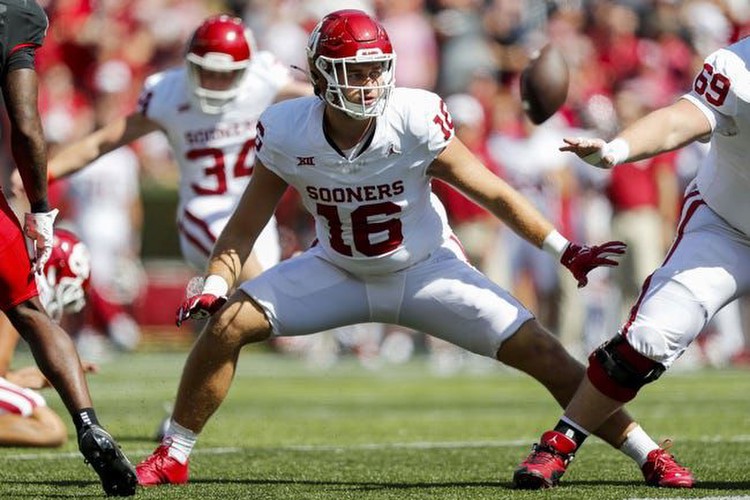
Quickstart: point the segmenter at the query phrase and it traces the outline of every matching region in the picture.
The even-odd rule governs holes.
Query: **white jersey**
[[[205,114],[194,100],[185,67],[156,74],[148,78],[139,101],[139,111],[151,120],[159,124],[167,136],[180,169],[179,205],[177,218],[180,229],[183,251],[190,262],[197,267],[203,267],[213,245],[234,209],[251,176],[254,159],[257,120],[261,113],[272,103],[280,89],[291,81],[290,73],[269,52],[260,52],[254,55],[241,84],[239,93],[220,114]],[[192,253],[185,250],[187,244],[199,250],[200,258],[191,258]],[[265,267],[279,260],[277,247],[275,259],[266,259],[259,253]],[[271,221],[270,226],[269,234],[275,233],[275,221]]]
[[[266,167],[297,189],[306,208],[314,216],[318,241],[327,259],[338,266],[356,274],[383,274],[403,269],[425,259],[440,246],[451,233],[443,207],[432,193],[426,169],[453,137],[453,124],[444,102],[435,94],[422,90],[397,88],[393,92],[383,115],[377,118],[374,132],[358,154],[349,159],[328,140],[323,129],[324,102],[316,97],[299,98],[271,106],[261,117],[258,129],[258,157]]]
[[[733,227],[750,236],[750,162],[748,158],[750,154],[750,71],[747,67],[750,62],[750,38],[746,38],[730,46],[719,50],[705,58],[703,70],[696,78],[691,92],[683,96],[701,109],[712,124],[711,148],[697,175],[697,186],[706,204]]]

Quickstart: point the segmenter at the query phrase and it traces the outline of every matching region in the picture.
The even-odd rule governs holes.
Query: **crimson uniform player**
[[[185,65],[150,76],[146,81],[136,110],[128,116],[120,118],[65,148],[49,161],[51,179],[65,176],[85,167],[101,156],[153,131],[161,131],[167,136],[180,170],[179,202],[177,219],[182,253],[188,263],[201,270],[205,267],[213,244],[229,218],[251,176],[255,149],[257,119],[265,108],[276,100],[311,94],[310,85],[292,80],[288,70],[268,52],[254,50],[250,32],[239,19],[226,15],[208,17],[195,31],[187,47]],[[271,218],[260,238],[252,258],[246,261],[242,276],[248,278],[278,262],[280,253],[275,221]]]
[[[4,197],[0,197],[0,307],[18,332],[28,342],[35,360],[46,377],[56,389],[73,418],[77,433],[80,451],[99,475],[105,492],[111,495],[131,496],[135,493],[136,484],[135,471],[114,440],[98,423],[80,362],[71,339],[44,311],[34,280],[34,271],[42,271],[52,249],[52,226],[58,210],[50,210],[47,199],[46,150],[37,104],[38,82],[34,66],[35,50],[42,45],[48,24],[44,11],[33,1],[9,0],[0,2],[0,30],[2,34],[0,69],[0,81],[11,126],[11,146],[31,207],[31,213],[26,213],[24,232],[33,243],[35,259],[32,266],[20,226]]]
[[[693,89],[671,105],[648,114],[627,127],[613,140],[569,138],[560,150],[573,152],[594,166],[608,168],[671,151],[694,141],[710,141],[710,151],[686,191],[675,238],[662,265],[644,281],[640,294],[618,334],[592,353],[586,376],[554,429],[544,433],[534,452],[515,470],[514,481],[522,487],[538,488],[557,484],[572,457],[592,429],[596,429],[612,413],[634,398],[643,386],[655,380],[674,363],[721,308],[750,291],[750,180],[747,167],[748,145],[746,136],[750,131],[750,102],[748,98],[750,38],[746,38],[708,56],[694,81]],[[676,469],[667,475],[687,488],[694,483],[689,471]],[[651,465],[643,464],[649,484],[660,484],[659,477],[650,477]],[[668,454],[655,448],[649,452],[658,458]]]
[[[58,415],[46,405],[46,401],[38,390],[49,386],[49,382],[34,365],[10,371],[10,365],[19,336],[4,316],[0,320],[0,446],[13,446],[57,447],[67,441],[67,432],[64,424]],[[57,229],[54,235],[51,255],[44,267],[43,273],[36,273],[36,279],[40,300],[51,317],[57,321],[65,313],[79,312],[85,303],[85,290],[89,283],[90,263],[87,248],[73,233],[64,229]],[[85,371],[95,371],[95,365],[84,363]]]
[[[454,137],[452,119],[441,98],[424,90],[393,88],[395,56],[386,32],[378,22],[359,10],[342,10],[327,14],[311,33],[307,50],[311,77],[318,97],[295,99],[269,107],[258,123],[257,152],[253,179],[214,248],[202,294],[187,300],[178,311],[178,321],[213,315],[194,346],[183,372],[171,424],[156,451],[136,467],[141,485],[185,483],[188,479],[188,458],[198,434],[228,393],[241,346],[276,336],[304,335],[361,322],[385,322],[419,330],[522,370],[542,383],[564,405],[583,376],[583,369],[516,299],[468,264],[447,223],[444,210],[429,188],[433,176],[457,187],[532,242],[556,255],[584,286],[588,271],[599,266],[617,264],[611,257],[625,251],[618,241],[590,247],[569,243],[525,199],[487,169]],[[288,185],[294,186],[314,219],[319,244],[244,283],[227,299],[227,291],[238,282],[240,268]],[[621,411],[602,427],[602,435],[614,445],[634,423]]]

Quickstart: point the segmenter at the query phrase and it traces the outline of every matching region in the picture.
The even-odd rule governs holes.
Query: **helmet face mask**
[[[355,10],[344,10],[334,12],[323,18],[310,35],[307,51],[311,77],[316,93],[330,105],[357,119],[363,119],[379,116],[383,113],[395,84],[394,79],[396,57],[386,32],[380,24],[363,12]]]
[[[240,19],[225,15],[209,17],[196,29],[189,44],[186,55],[188,77],[193,94],[204,112],[214,114],[221,113],[227,104],[238,95],[240,86],[250,62],[253,51],[251,37],[248,30],[243,26]]]
[[[395,63],[393,55],[373,54],[372,56],[335,59],[320,56],[315,60],[316,68],[326,81],[325,99],[329,104],[355,118],[363,119],[382,115],[394,85],[393,73]],[[377,77],[369,75],[359,85],[356,81],[362,78],[353,78],[352,73],[357,74],[360,66],[366,68],[368,73],[377,73]]]

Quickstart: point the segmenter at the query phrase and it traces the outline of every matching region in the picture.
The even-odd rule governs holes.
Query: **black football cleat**
[[[135,469],[120,449],[120,447],[111,435],[98,425],[92,425],[85,430],[79,439],[79,450],[85,458],[85,462],[91,465],[100,478],[103,489],[108,496],[132,496],[136,493],[137,479]]]

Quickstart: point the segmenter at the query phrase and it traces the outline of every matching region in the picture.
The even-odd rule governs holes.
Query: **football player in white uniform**
[[[482,165],[454,135],[451,117],[442,99],[424,90],[393,88],[395,56],[385,30],[377,21],[358,10],[342,10],[326,15],[311,34],[308,49],[311,78],[318,96],[288,101],[270,107],[259,119],[254,177],[214,248],[202,293],[184,302],[178,313],[177,321],[213,315],[193,348],[185,366],[170,427],[158,449],[136,468],[142,485],[185,483],[188,479],[188,458],[198,434],[228,392],[241,346],[276,336],[304,335],[341,326],[373,321],[396,324],[425,332],[524,371],[540,381],[564,405],[583,376],[583,369],[516,299],[468,264],[446,221],[445,211],[430,190],[430,178],[439,178],[462,190],[536,245],[548,249],[570,269],[583,287],[592,268],[617,264],[612,258],[625,250],[618,241],[590,247],[570,243],[521,196]],[[228,299],[225,294],[237,283],[241,266],[288,185],[295,187],[315,220],[318,245],[243,283]],[[622,411],[603,427],[602,436],[617,447],[634,422]]]
[[[185,66],[153,75],[146,80],[136,111],[105,126],[59,152],[49,163],[48,171],[52,180],[68,175],[84,167],[103,155],[151,132],[159,130],[166,134],[180,168],[179,204],[177,218],[182,253],[188,263],[199,269],[205,269],[212,246],[229,218],[253,172],[257,120],[263,110],[276,100],[312,94],[309,84],[294,81],[287,70],[268,52],[255,52],[250,33],[238,18],[220,15],[208,18],[196,29],[188,45]],[[279,261],[278,237],[274,219],[270,219],[255,249],[254,258],[248,258],[243,276],[248,278]]]
[[[609,143],[601,139],[569,138],[560,149],[574,153],[596,167],[611,168],[679,148],[695,141],[710,141],[710,150],[692,182],[686,188],[683,207],[675,238],[662,265],[646,280],[626,322],[616,336],[595,350],[589,358],[587,374],[554,430],[545,431],[537,448],[515,472],[515,479],[530,488],[541,487],[544,477],[557,484],[570,459],[592,429],[597,429],[606,418],[636,396],[642,386],[655,380],[674,363],[722,307],[750,291],[750,177],[747,158],[750,153],[747,136],[750,132],[750,38],[745,38],[708,56],[694,81],[692,90],[670,105],[653,112],[629,126]],[[675,479],[692,486],[693,478],[677,470]]]

